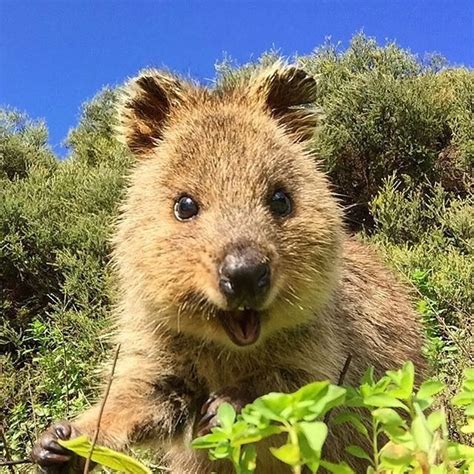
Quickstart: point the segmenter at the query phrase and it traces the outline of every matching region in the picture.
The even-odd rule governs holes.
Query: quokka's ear
[[[271,67],[259,72],[250,80],[250,91],[252,98],[258,101],[299,141],[303,141],[312,137],[321,116],[321,112],[314,104],[317,94],[317,83],[315,78],[296,66],[285,65],[279,62]]]
[[[138,156],[146,156],[157,144],[162,137],[164,127],[173,109],[184,103],[186,95],[186,85],[176,77],[153,69],[149,69],[144,71],[137,77],[129,81],[124,88],[121,102],[118,107],[119,122],[118,129],[118,138],[122,143],[126,144],[133,153]]]

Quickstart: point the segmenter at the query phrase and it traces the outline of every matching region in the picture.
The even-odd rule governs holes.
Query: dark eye
[[[272,196],[269,203],[271,211],[275,216],[282,217],[286,216],[290,214],[292,210],[292,203],[289,196],[282,190],[276,190]]]
[[[181,221],[190,219],[194,217],[198,214],[199,210],[198,204],[189,196],[182,196],[175,202],[174,209],[174,213],[176,218]]]

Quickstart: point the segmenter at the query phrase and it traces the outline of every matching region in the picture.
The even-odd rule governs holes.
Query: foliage
[[[463,422],[460,414],[449,402],[459,386],[463,370],[473,363],[472,317],[474,306],[474,295],[471,288],[474,277],[474,261],[472,251],[474,242],[473,219],[473,202],[472,195],[462,199],[456,198],[438,183],[433,185],[426,183],[422,186],[405,182],[403,187],[393,176],[387,179],[371,203],[370,209],[374,220],[374,228],[363,237],[377,247],[390,265],[403,276],[411,286],[414,300],[423,321],[426,333],[426,353],[436,376],[447,384],[448,388],[441,399],[450,421],[449,428],[454,436],[463,437],[458,425]]]
[[[440,68],[440,59],[432,57],[430,61],[422,63],[415,56],[392,43],[380,48],[374,40],[359,34],[354,37],[347,51],[341,53],[336,45],[328,43],[317,49],[311,55],[296,57],[294,61],[317,78],[319,86],[317,105],[324,112],[324,119],[317,132],[312,148],[329,174],[344,203],[348,205],[348,218],[354,228],[359,228],[361,223],[372,224],[368,206],[387,176],[409,176],[415,185],[428,181],[442,183],[447,190],[466,195],[472,184],[471,172],[474,162],[474,72],[464,68]],[[258,64],[249,64],[237,69],[228,59],[218,66],[218,87],[226,88],[239,81],[249,80],[251,71],[282,59],[275,51],[263,56]]]
[[[49,149],[44,124],[29,121],[23,114],[3,112],[0,130],[0,157],[3,173],[0,177],[2,196],[0,204],[0,285],[1,289],[0,352],[1,356],[0,409],[6,418],[7,434],[12,451],[25,451],[28,442],[27,433],[31,436],[53,419],[62,418],[85,407],[96,376],[95,369],[104,354],[103,342],[98,336],[104,331],[113,289],[111,271],[108,265],[109,246],[108,241],[124,184],[124,172],[130,159],[113,140],[109,126],[113,121],[111,104],[115,93],[106,90],[84,108],[80,125],[70,135],[71,154],[67,160],[59,161]],[[82,143],[96,143],[95,149],[84,149]]]
[[[44,167],[48,169],[54,168],[56,164],[55,156],[47,146],[48,131],[45,124],[41,122],[34,122],[28,119],[26,115],[10,109],[0,109],[0,179],[20,179],[25,177],[33,168]]]
[[[84,435],[70,440],[58,440],[58,443],[69,450],[86,459],[90,456],[90,459],[94,462],[121,472],[128,474],[151,474],[151,472],[148,468],[131,457],[108,448],[96,445],[93,446],[88,437]]]
[[[370,368],[357,388],[343,388],[324,382],[316,382],[305,386],[293,394],[269,393],[244,408],[241,414],[237,415],[229,403],[219,406],[218,415],[220,426],[213,428],[211,434],[195,439],[192,446],[196,449],[208,449],[211,460],[231,460],[237,474],[249,474],[255,471],[257,463],[255,443],[272,436],[286,434],[286,443],[277,448],[269,448],[273,455],[282,462],[289,465],[294,473],[301,473],[304,465],[313,473],[318,472],[320,467],[337,474],[350,474],[355,472],[346,462],[324,460],[324,445],[331,425],[347,424],[365,440],[370,451],[356,443],[345,447],[350,456],[367,461],[367,473],[401,474],[406,473],[471,473],[474,468],[474,448],[448,439],[446,414],[443,409],[433,410],[434,396],[446,388],[441,382],[434,380],[425,381],[417,391],[414,387],[414,366],[408,361],[401,370],[387,372],[380,380],[374,380],[373,372]],[[454,404],[464,406],[468,424],[462,429],[471,435],[474,431],[474,369],[468,369],[463,388],[453,400]],[[323,417],[337,406],[338,415]]]
[[[330,44],[294,60],[318,78],[319,86],[318,104],[325,116],[310,147],[328,174],[347,211],[347,224],[373,245],[412,284],[414,299],[426,327],[428,356],[437,378],[447,384],[438,404],[445,410],[451,438],[469,442],[463,430],[464,412],[449,403],[460,387],[462,370],[472,364],[473,263],[472,190],[472,169],[474,153],[474,72],[465,68],[451,68],[438,58],[422,61],[394,44],[380,46],[362,35],[356,35],[346,52]],[[108,319],[114,299],[114,277],[109,262],[109,242],[131,159],[114,138],[116,91],[107,88],[83,107],[79,125],[68,134],[69,156],[61,161],[47,145],[47,126],[11,109],[0,109],[0,416],[7,430],[7,437],[13,456],[23,457],[39,431],[53,420],[69,417],[85,408],[93,397],[97,366],[105,356]],[[276,51],[264,55],[258,63],[235,67],[229,59],[218,65],[216,87],[224,88],[249,77],[254,69],[281,59]],[[246,461],[250,466],[253,454],[249,450]]]

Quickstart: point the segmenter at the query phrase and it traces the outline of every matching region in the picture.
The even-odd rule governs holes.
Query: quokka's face
[[[305,322],[326,302],[334,282],[340,239],[340,222],[338,209],[330,194],[324,177],[316,168],[313,158],[306,154],[301,142],[315,118],[306,109],[289,109],[278,117],[268,99],[272,85],[268,75],[278,78],[288,73],[286,86],[304,87],[307,76],[294,69],[273,69],[255,79],[257,85],[219,95],[198,89],[179,89],[180,96],[168,100],[169,110],[154,103],[163,93],[149,93],[159,86],[159,76],[137,91],[140,78],[134,84],[134,94],[130,95],[124,105],[123,133],[130,148],[143,157],[135,169],[117,240],[116,254],[124,286],[142,297],[155,316],[157,331],[164,324],[208,341],[214,341],[234,348],[257,345],[275,330]],[[163,127],[158,129],[160,120],[149,120],[164,111],[167,115]],[[151,130],[160,135],[147,142]],[[280,99],[287,100],[290,90]]]

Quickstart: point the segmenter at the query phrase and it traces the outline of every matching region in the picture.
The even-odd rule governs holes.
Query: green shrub
[[[366,439],[370,451],[357,444],[347,445],[345,449],[349,456],[367,461],[367,473],[401,474],[406,473],[471,473],[474,466],[474,448],[449,440],[446,415],[443,409],[433,411],[434,396],[444,389],[444,385],[437,380],[425,381],[417,391],[414,387],[414,366],[409,362],[399,371],[389,371],[379,380],[374,380],[372,370],[368,370],[357,388],[350,387],[344,388],[324,382],[314,382],[291,394],[281,393],[270,393],[247,405],[238,416],[230,404],[222,404],[218,410],[219,426],[212,429],[211,434],[195,439],[192,446],[196,449],[207,449],[211,460],[229,460],[233,465],[237,474],[250,474],[255,471],[257,459],[255,444],[266,438],[278,435],[286,435],[286,443],[270,450],[277,459],[291,467],[292,472],[300,474],[304,466],[312,473],[319,472],[320,467],[335,474],[356,474],[347,463],[337,461],[330,462],[324,459],[324,445],[331,425],[345,424]],[[472,436],[474,432],[474,369],[468,369],[462,390],[453,400],[454,404],[464,407],[467,423],[463,428],[464,432]],[[331,409],[338,407],[337,415],[331,416]]]
[[[112,114],[115,93],[106,90],[84,108],[80,124],[69,136],[70,156],[64,161],[57,160],[46,143],[47,137],[44,125],[28,121],[25,117],[13,112],[4,113],[1,130],[0,149],[3,174],[0,178],[2,197],[0,204],[0,273],[1,289],[0,352],[1,356],[0,407],[6,419],[7,433],[13,452],[24,451],[29,443],[26,434],[32,435],[54,419],[63,418],[85,407],[95,379],[95,368],[104,355],[103,343],[99,337],[106,329],[113,287],[111,270],[108,265],[110,249],[108,241],[124,184],[124,175],[130,159],[114,140],[110,126],[115,118]],[[94,142],[94,147],[83,146]]]
[[[324,118],[311,148],[327,170],[337,191],[348,208],[347,212],[348,222],[356,229],[362,224],[371,225],[369,203],[377,193],[385,178],[394,174],[398,177],[408,176],[415,185],[428,181],[443,183],[446,189],[455,191],[465,196],[471,188],[474,159],[474,71],[462,68],[452,69],[439,67],[439,60],[422,64],[415,56],[392,43],[382,47],[373,40],[359,34],[354,37],[349,48],[342,53],[330,42],[308,56],[296,57],[295,61],[317,78],[319,85],[317,104],[323,111]],[[281,59],[276,52],[262,56],[259,64],[249,64],[237,69],[227,60],[218,66],[218,87],[230,87],[237,82],[249,80],[251,71]]]

